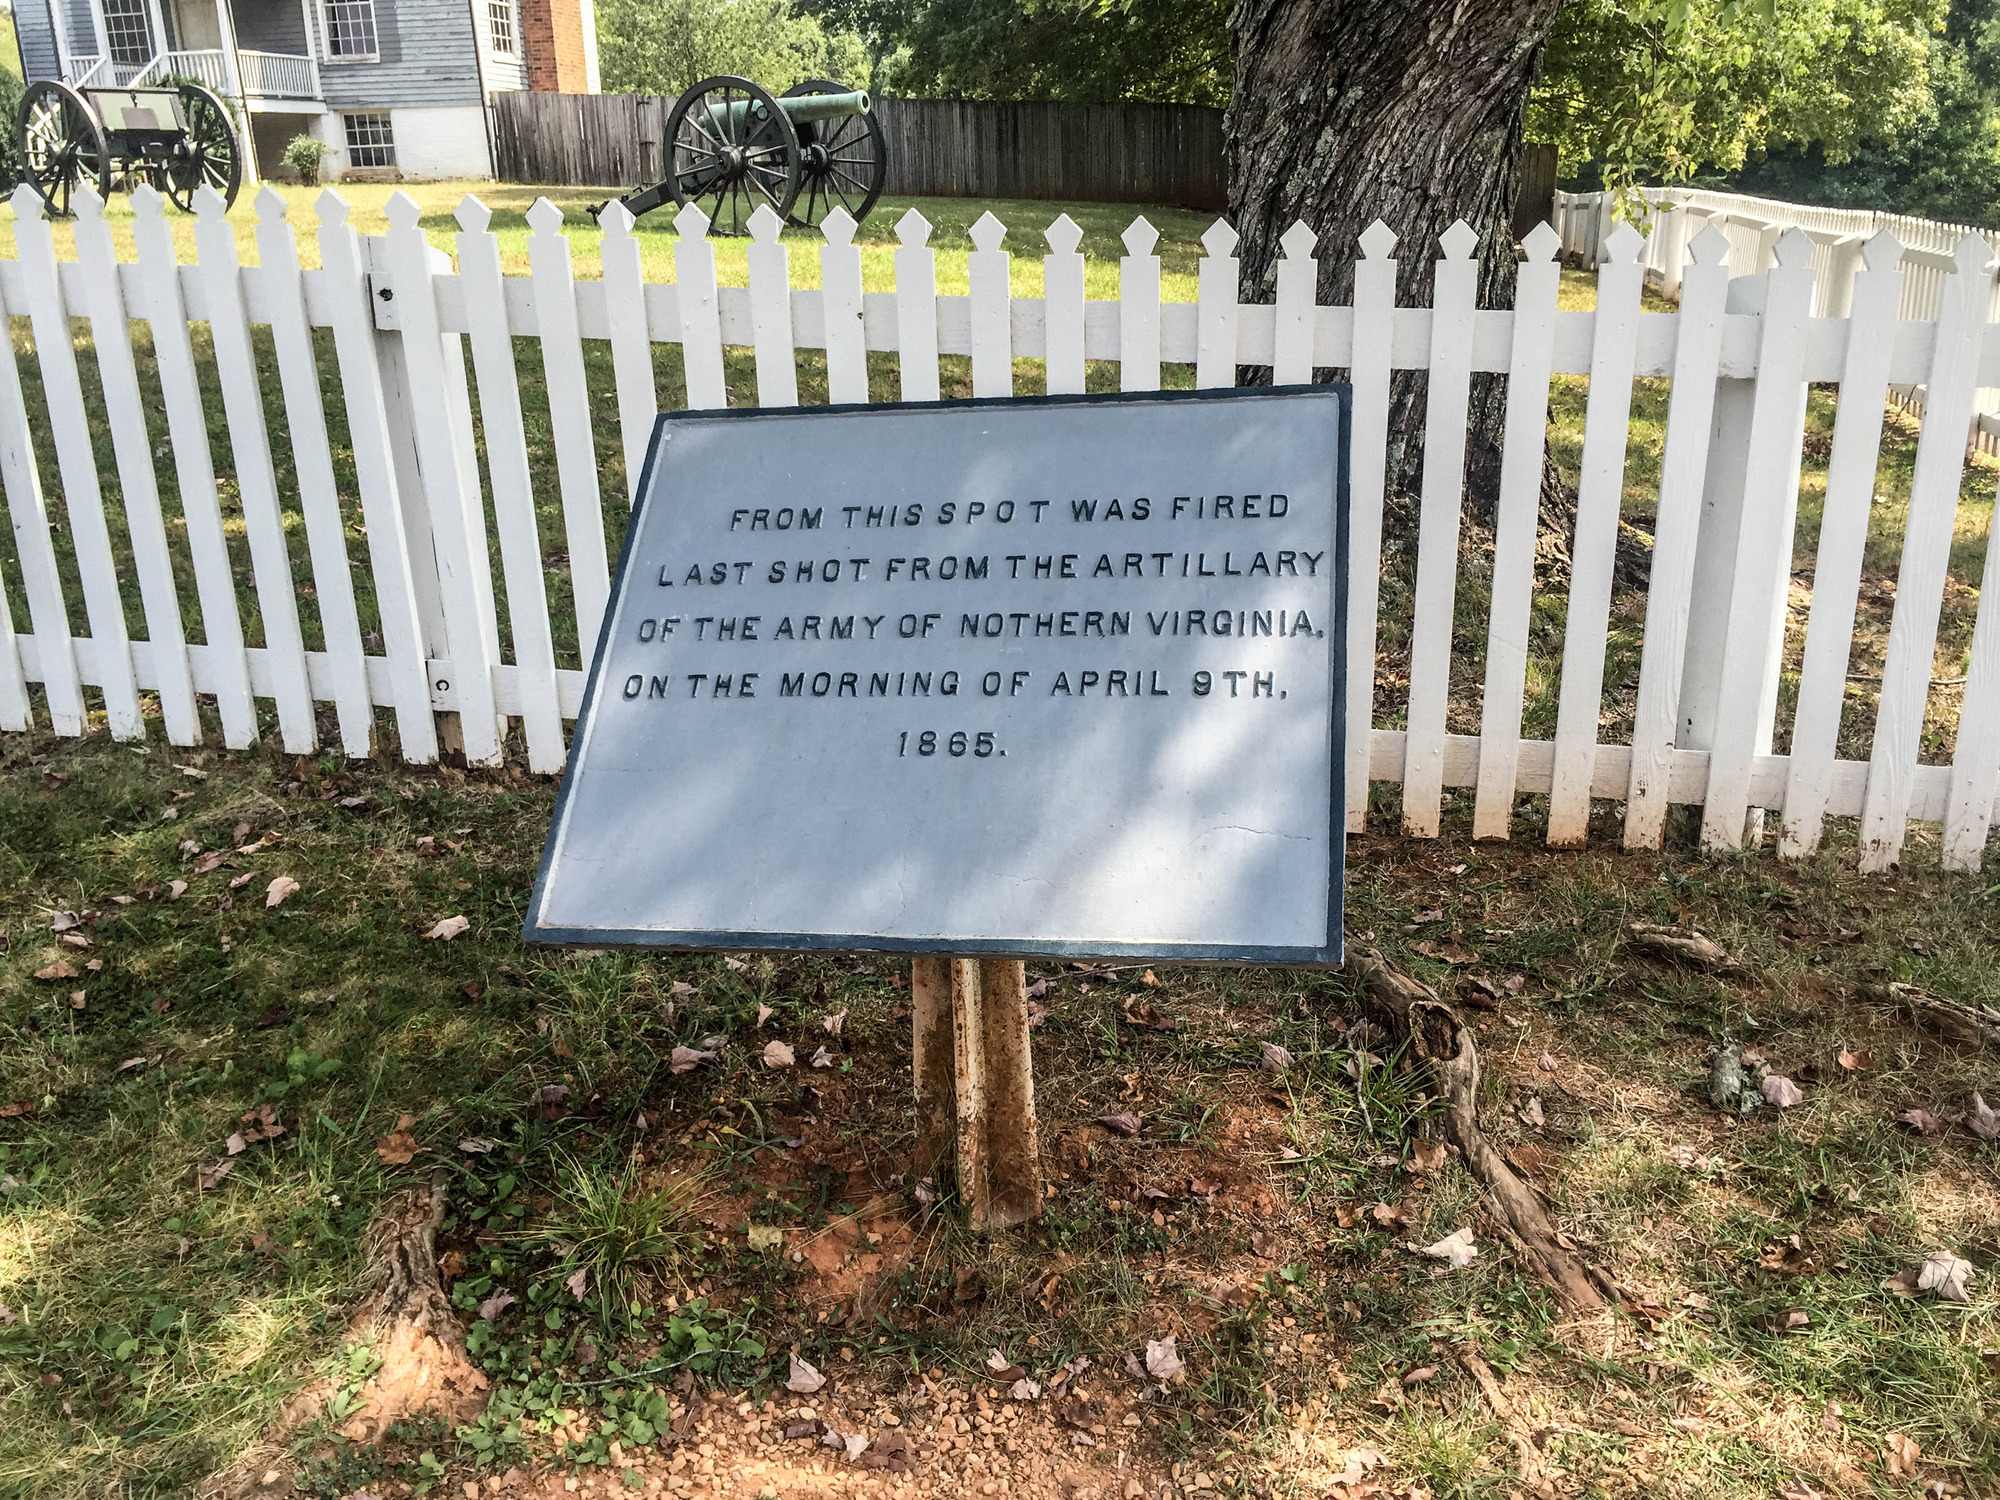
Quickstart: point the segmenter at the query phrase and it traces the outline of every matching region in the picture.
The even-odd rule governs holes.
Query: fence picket
[[[1276,272],[1273,382],[1281,386],[1310,383],[1317,313],[1316,296],[1318,262],[1312,253],[1317,241],[1316,232],[1299,220],[1280,237],[1281,258]]]
[[[1727,237],[1710,225],[1691,241],[1692,262],[1681,269],[1681,302],[1650,572],[1623,841],[1628,848],[1657,848],[1662,841],[1668,804],[1668,781],[1680,716],[1680,696],[1707,462],[1711,438],[1729,278]]]
[[[658,414],[658,399],[639,241],[632,236],[633,216],[621,201],[607,202],[598,219],[602,234],[600,253],[629,503],[635,503],[653,427]],[[497,297],[504,288],[496,279],[492,288]]]
[[[1941,863],[1948,870],[1971,874],[1979,872],[1996,801],[1996,782],[2000,780],[2000,602],[2000,531],[2000,527],[1989,526],[1980,603],[1971,646],[1965,692],[1960,708],[1955,750],[1945,812]]]
[[[86,184],[76,194],[75,236],[88,316],[146,623],[163,724],[170,744],[199,744],[200,730],[192,673],[159,494],[150,438],[131,345],[131,334],[110,227],[104,220],[102,199]]]
[[[343,748],[350,757],[365,758],[371,753],[373,713],[348,556],[295,237],[286,216],[287,200],[268,185],[258,194],[258,243],[271,323],[329,673]]]
[[[1156,391],[1160,389],[1160,260],[1153,252],[1160,235],[1143,216],[1136,217],[1121,237],[1127,253],[1120,261],[1119,331],[1120,389],[1126,391]]]
[[[387,667],[388,699],[394,710],[402,758],[421,765],[437,760],[438,743],[409,538],[406,529],[382,372],[378,362],[372,298],[358,238],[349,221],[349,204],[329,187],[316,199],[317,237],[354,462]],[[152,211],[163,239],[168,234],[156,199]]]
[[[969,233],[975,247],[968,257],[971,327],[973,396],[978,397],[1005,397],[1013,395],[1012,337],[1010,296],[1011,256],[1001,248],[1006,232],[1005,226],[988,210],[972,225]]]
[[[196,245],[246,535],[254,571],[254,590],[263,624],[266,653],[284,748],[291,753],[309,752],[317,746],[317,728],[297,606],[296,584],[291,568],[234,237],[221,197],[206,185],[196,193]]]
[[[832,404],[864,403],[869,400],[861,255],[860,249],[851,242],[857,226],[844,206],[836,206],[820,224],[825,241],[820,251],[823,317],[829,399]]]
[[[144,739],[146,733],[90,434],[91,421],[84,402],[65,297],[61,287],[52,234],[34,189],[24,184],[14,191],[16,228],[29,303],[28,310],[47,401],[48,421],[57,450],[58,466],[90,630],[90,657],[104,697],[110,731],[116,740]]]
[[[1461,218],[1440,237],[1445,258],[1436,265],[1415,597],[1411,642],[1402,822],[1407,834],[1435,838],[1439,826],[1469,402],[1473,328],[1479,266],[1473,255],[1479,241],[1476,232]]]
[[[913,207],[899,219],[896,230],[900,243],[895,256],[898,357],[901,401],[934,401],[940,399],[940,379],[937,346],[935,274],[935,253],[927,244],[933,226]]]
[[[1044,257],[1045,367],[1045,391],[1049,394],[1079,394],[1085,391],[1085,263],[1078,250],[1083,230],[1066,214],[1060,214],[1043,232],[1051,252]]]
[[[1234,253],[1240,236],[1226,220],[1217,219],[1202,237],[1205,254],[1198,267],[1197,352],[1195,379],[1196,388],[1217,388],[1235,386],[1237,375],[1237,341],[1240,265]]]
[[[470,530],[478,524],[483,539],[483,517],[469,516],[449,392],[452,384],[437,312],[430,250],[416,201],[399,189],[384,205],[389,222],[386,250],[404,357],[408,369],[412,421],[422,473],[424,510],[429,520],[465,757],[472,764],[498,764],[502,756],[501,729],[494,698],[493,647],[480,605],[478,566],[484,550],[475,551]],[[544,277],[536,275],[537,311],[546,330],[553,315],[544,297]],[[549,399],[553,413],[559,398],[552,388]],[[558,469],[564,462],[558,428]],[[596,498],[594,467],[590,493]],[[545,359],[551,341],[544,337]]]
[[[1506,839],[1510,833],[1516,791],[1539,514],[1540,485],[1546,440],[1546,418],[1561,267],[1554,258],[1561,241],[1545,222],[1535,227],[1524,240],[1526,259],[1518,273],[1496,528],[1474,821],[1475,839]]]
[[[1971,422],[1980,351],[1986,331],[1992,276],[1988,265],[1993,249],[1983,236],[1966,234],[1954,254],[1955,273],[1944,279],[1905,533],[1862,816],[1861,869],[1868,873],[1885,871],[1899,861],[1907,823],[1956,518],[1967,431]]]
[[[1640,300],[1646,271],[1636,258],[1644,242],[1632,224],[1620,222],[1605,239],[1606,263],[1600,266],[1581,469],[1549,809],[1548,843],[1558,847],[1580,845],[1585,839],[1595,764],[1617,527],[1621,503],[1631,395],[1636,359]]]
[[[674,252],[677,297],[688,409],[722,409],[728,405],[713,246],[708,238],[709,220],[692,201],[679,210],[674,220],[677,237]]]
[[[255,742],[258,730],[247,657],[233,573],[217,495],[217,485],[179,266],[171,232],[164,215],[166,199],[149,184],[142,184],[130,194],[145,313],[149,323],[200,611],[209,686],[214,693],[226,747],[243,749]]]
[[[529,249],[544,373],[566,533],[580,653],[586,666],[594,651],[609,592],[609,572],[589,402],[576,309],[570,243],[561,232],[562,211],[544,196],[529,209]]]
[[[1848,311],[1848,340],[1840,384],[1795,720],[1791,743],[1779,845],[1781,854],[1799,858],[1818,848],[1831,785],[1846,688],[1860,580],[1873,501],[1901,289],[1901,245],[1884,230],[1862,247],[1863,268],[1853,278]]]
[[[1355,268],[1350,461],[1349,580],[1347,684],[1346,782],[1349,832],[1364,832],[1369,793],[1390,388],[1390,364],[1395,298],[1395,234],[1378,218],[1358,238],[1365,258]]]
[[[562,768],[565,751],[543,565],[512,337],[499,319],[475,320],[470,336],[502,564],[530,771],[548,775]],[[502,306],[504,285],[497,237],[489,231],[491,213],[475,195],[467,194],[457,208],[459,262],[469,303]]]
[[[1704,805],[1702,841],[1710,849],[1732,849],[1745,840],[1753,757],[1771,752],[1798,498],[1798,471],[1806,408],[1805,345],[1815,290],[1811,239],[1794,228],[1777,240],[1761,319],[1758,376],[1745,471],[1742,527],[1737,542],[1719,700],[1727,709],[1719,714]]]
[[[50,523],[21,383],[18,358],[10,335],[0,361],[0,485],[4,486],[52,729],[56,734],[73,737],[84,734],[87,721],[76,654],[58,566],[50,536]],[[25,701],[26,677],[8,613],[8,664],[0,663],[8,701],[3,706],[10,719],[14,712],[13,684],[18,678],[23,694],[21,723],[6,727],[29,727]],[[9,320],[24,310],[7,306],[0,297],[0,320]]]
[[[759,406],[786,407],[798,405],[796,357],[791,314],[789,251],[781,239],[782,221],[768,203],[762,203],[752,215],[749,224],[752,240],[747,252],[755,361]]]

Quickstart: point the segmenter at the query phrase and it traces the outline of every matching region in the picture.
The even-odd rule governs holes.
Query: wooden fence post
[[[935,1171],[951,1160],[970,1222],[979,1231],[1006,1229],[1040,1216],[1043,1191],[1035,1110],[1024,965],[1019,960],[923,955],[912,960],[913,1057],[918,1129],[916,1169],[921,1173]]]

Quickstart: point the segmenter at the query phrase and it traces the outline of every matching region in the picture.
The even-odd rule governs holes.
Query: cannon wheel
[[[69,217],[75,189],[88,180],[103,199],[110,194],[110,160],[105,133],[95,110],[80,92],[57,80],[43,80],[28,87],[20,108],[18,133],[24,176],[44,200],[52,217]]]
[[[887,155],[884,134],[873,111],[863,115],[796,125],[802,151],[800,187],[791,212],[792,222],[816,228],[837,203],[858,223],[867,217],[880,195],[885,181]],[[850,92],[846,85],[827,79],[808,79],[785,91],[785,98]]]
[[[712,233],[743,236],[759,203],[768,203],[782,220],[788,215],[800,184],[801,150],[797,132],[770,92],[745,78],[721,75],[698,82],[679,98],[667,121],[668,181],[677,204],[698,203],[709,219]]]
[[[242,181],[241,147],[228,109],[215,94],[198,84],[182,83],[178,89],[187,123],[186,134],[154,182],[181,211],[192,212],[195,193],[204,185],[211,187],[223,198],[226,207],[232,204]]]

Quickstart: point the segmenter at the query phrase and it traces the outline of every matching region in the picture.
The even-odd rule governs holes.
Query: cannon
[[[782,219],[814,228],[838,205],[858,222],[867,216],[880,195],[887,170],[884,137],[868,94],[826,79],[805,80],[776,97],[751,80],[721,74],[696,84],[676,100],[664,132],[665,180],[617,199],[636,217],[669,202],[701,205],[715,234],[743,235],[759,204],[768,203]]]
[[[116,178],[129,188],[135,181],[147,182],[186,212],[192,210],[195,191],[206,184],[232,203],[242,178],[241,147],[228,110],[218,96],[197,83],[78,90],[58,80],[42,80],[28,87],[21,102],[18,123],[23,178],[35,187],[53,217],[68,217],[76,189],[87,181],[106,199]]]

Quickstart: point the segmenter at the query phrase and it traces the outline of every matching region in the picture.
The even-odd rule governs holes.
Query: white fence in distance
[[[1117,301],[1086,300],[1080,228],[1064,216],[1046,228],[1045,296],[1012,298],[1004,227],[989,214],[973,227],[968,296],[939,295],[927,222],[913,211],[899,222],[893,293],[865,293],[852,221],[835,215],[818,250],[821,290],[795,290],[775,215],[755,222],[747,288],[722,287],[698,210],[680,213],[674,284],[647,283],[628,214],[605,211],[601,280],[577,279],[560,212],[544,199],[530,211],[529,276],[505,276],[484,206],[460,205],[457,264],[426,240],[415,201],[395,195],[385,236],[357,236],[337,193],[318,199],[319,269],[302,270],[282,195],[259,194],[259,266],[241,266],[218,198],[199,201],[195,264],[178,264],[160,197],[136,192],[138,263],[118,263],[100,204],[82,195],[75,262],[61,262],[32,191],[16,191],[18,258],[0,260],[0,311],[31,322],[33,356],[0,358],[0,465],[20,566],[0,583],[0,729],[83,734],[98,702],[113,737],[146,737],[150,693],[169,743],[196,744],[206,697],[230,747],[251,744],[266,699],[288,753],[318,746],[322,704],[346,753],[368,755],[377,708],[391,712],[405,760],[437,757],[442,713],[471,764],[500,762],[515,720],[532,770],[558,770],[584,675],[555,661],[546,578],[568,568],[579,641],[594,642],[610,579],[594,431],[613,420],[634,477],[659,405],[652,346],[679,345],[688,407],[725,406],[725,347],[751,349],[759,404],[797,403],[799,350],[822,351],[832,401],[868,400],[868,353],[893,352],[905,399],[937,398],[941,355],[969,355],[975,395],[1010,395],[1018,359],[1043,360],[1049,392],[1083,391],[1087,361],[1117,361],[1122,389],[1158,389],[1164,362],[1191,365],[1197,386],[1233,384],[1239,366],[1268,366],[1281,384],[1337,367],[1354,381],[1349,669],[1349,828],[1364,828],[1371,782],[1401,783],[1403,829],[1434,837],[1445,788],[1473,788],[1476,835],[1507,838],[1522,794],[1546,794],[1549,842],[1582,844],[1594,798],[1623,802],[1626,846],[1657,847],[1670,804],[1699,805],[1707,845],[1737,848],[1776,812],[1782,854],[1811,853],[1828,817],[1858,817],[1863,869],[1894,865],[1913,821],[1940,824],[1946,865],[1978,870],[2000,790],[2000,547],[1990,548],[1951,762],[1919,757],[1975,390],[2000,384],[1989,246],[1962,238],[1929,317],[1908,319],[1906,254],[1886,233],[1864,243],[1838,316],[1819,316],[1818,247],[1804,232],[1776,236],[1761,275],[1731,278],[1732,240],[1711,228],[1688,238],[1677,313],[1642,313],[1646,242],[1627,224],[1600,236],[1595,310],[1558,310],[1558,235],[1545,225],[1529,237],[1514,309],[1478,309],[1470,229],[1445,235],[1434,308],[1396,306],[1396,237],[1379,222],[1363,235],[1352,306],[1317,305],[1313,232],[1288,231],[1274,304],[1241,304],[1233,229],[1219,221],[1205,234],[1197,302],[1162,301],[1156,231],[1141,217],[1127,230]],[[1886,397],[1895,385],[1928,387],[1880,701],[1867,760],[1836,756]],[[1672,380],[1634,727],[1629,744],[1600,737],[1607,625],[1635,378]],[[1547,403],[1552,376],[1590,378],[1554,738],[1521,737]],[[1467,379],[1475,371],[1509,376],[1484,674],[1477,735],[1449,734]],[[1390,378],[1398,370],[1433,371],[1420,515],[1405,725],[1374,723]],[[1841,387],[1789,754],[1774,753],[1808,381]],[[241,619],[198,384],[198,324],[208,325],[254,575],[255,617]],[[119,573],[100,489],[71,318],[88,318],[130,541],[131,577]],[[519,395],[529,382],[546,388],[563,536],[541,534]],[[72,578],[57,555],[22,381],[39,376],[74,550]],[[270,329],[297,491],[280,497],[259,377],[257,325]],[[365,539],[343,529],[324,414],[330,402],[346,411]],[[149,323],[171,443],[156,454],[147,440],[132,344],[134,320]],[[592,408],[585,342],[608,341],[616,388]],[[294,591],[286,507],[297,508],[312,589]],[[380,644],[363,640],[355,568],[372,581]],[[338,388],[322,389],[312,330],[331,329]],[[299,594],[310,592],[324,646],[304,649]],[[194,578],[200,641],[184,618],[175,574]],[[135,582],[145,634],[128,633],[123,600]],[[16,633],[10,598],[20,591],[32,630]]]

